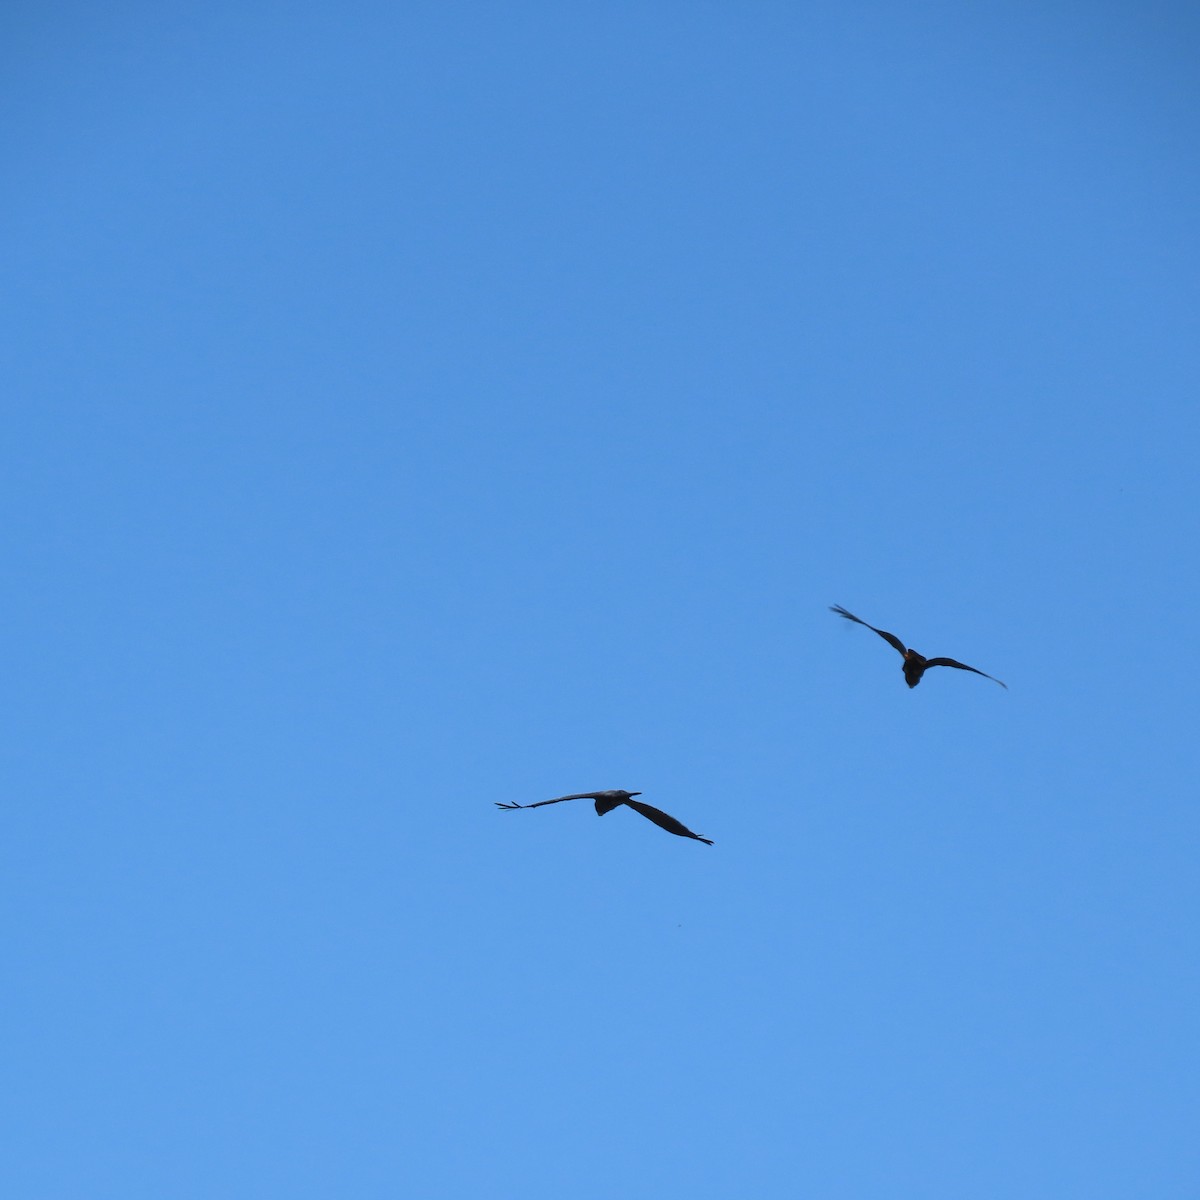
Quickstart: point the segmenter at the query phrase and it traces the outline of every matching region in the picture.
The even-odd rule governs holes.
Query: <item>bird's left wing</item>
[[[1002,687],[1007,691],[1007,685],[1001,681],[977,669],[947,657],[937,657],[926,660],[925,667],[946,666],[973,672],[998,683]]]
[[[648,804],[632,799],[626,799],[626,804],[657,825],[667,831],[677,835],[698,840],[710,845],[714,844],[711,839],[704,838],[690,830],[679,821],[662,811]]]

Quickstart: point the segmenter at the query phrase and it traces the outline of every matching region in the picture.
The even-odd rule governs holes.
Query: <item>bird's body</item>
[[[910,688],[917,686],[928,664],[926,659],[913,650],[909,649],[905,652],[902,668],[907,683]]]
[[[849,620],[869,628],[895,648],[903,657],[902,671],[909,689],[916,687],[927,669],[936,666],[948,666],[978,674],[995,682],[1007,690],[1007,684],[977,669],[947,657],[926,658],[914,650],[905,646],[903,642],[893,634],[875,627],[857,617],[839,605],[831,606],[831,611]]]
[[[712,845],[712,841],[693,832],[676,819],[646,803],[633,800],[641,792],[630,792],[618,789],[572,794],[527,805],[497,802],[497,806],[506,810],[529,809],[576,799],[593,799],[596,814],[602,816],[622,805],[628,806],[667,831],[677,835],[697,840]]]

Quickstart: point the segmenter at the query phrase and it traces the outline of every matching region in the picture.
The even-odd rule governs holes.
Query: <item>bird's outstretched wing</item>
[[[497,806],[506,810],[529,809],[556,803],[583,798],[595,800],[599,793],[585,793],[573,794],[531,804],[524,804],[496,802]]]
[[[676,819],[662,811],[646,803],[631,799],[627,799],[624,803],[657,825],[667,831],[677,835],[701,841],[709,845],[714,845],[713,841],[697,834],[690,830]]]
[[[925,660],[924,666],[928,668],[936,666],[947,666],[972,672],[994,681],[1007,690],[1007,685],[1001,681],[977,669],[947,657],[938,657]]]
[[[839,605],[830,606],[830,610],[847,619],[865,626],[875,632],[897,650],[904,657],[907,652],[907,648],[894,634],[877,628],[857,617]]]

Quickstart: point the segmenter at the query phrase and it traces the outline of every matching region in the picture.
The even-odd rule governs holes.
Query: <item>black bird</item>
[[[642,793],[615,789],[610,790],[573,794],[527,805],[497,802],[497,806],[506,810],[529,809],[576,799],[593,799],[597,815],[602,816],[623,804],[628,806],[670,833],[700,841],[712,846],[712,841],[693,832],[676,819],[656,808],[643,802],[635,801],[631,798]]]
[[[931,667],[946,666],[973,672],[996,682],[1007,690],[1007,684],[977,669],[947,657],[925,658],[917,652],[907,647],[893,634],[877,628],[860,619],[839,605],[834,605],[830,610],[849,620],[860,624],[872,630],[900,652],[904,660],[902,670],[909,688],[917,686],[926,670]]]

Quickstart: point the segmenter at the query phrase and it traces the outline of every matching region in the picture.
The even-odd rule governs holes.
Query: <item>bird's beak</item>
[[[632,792],[634,793],[629,793],[630,796],[636,796],[642,794],[641,792]]]

